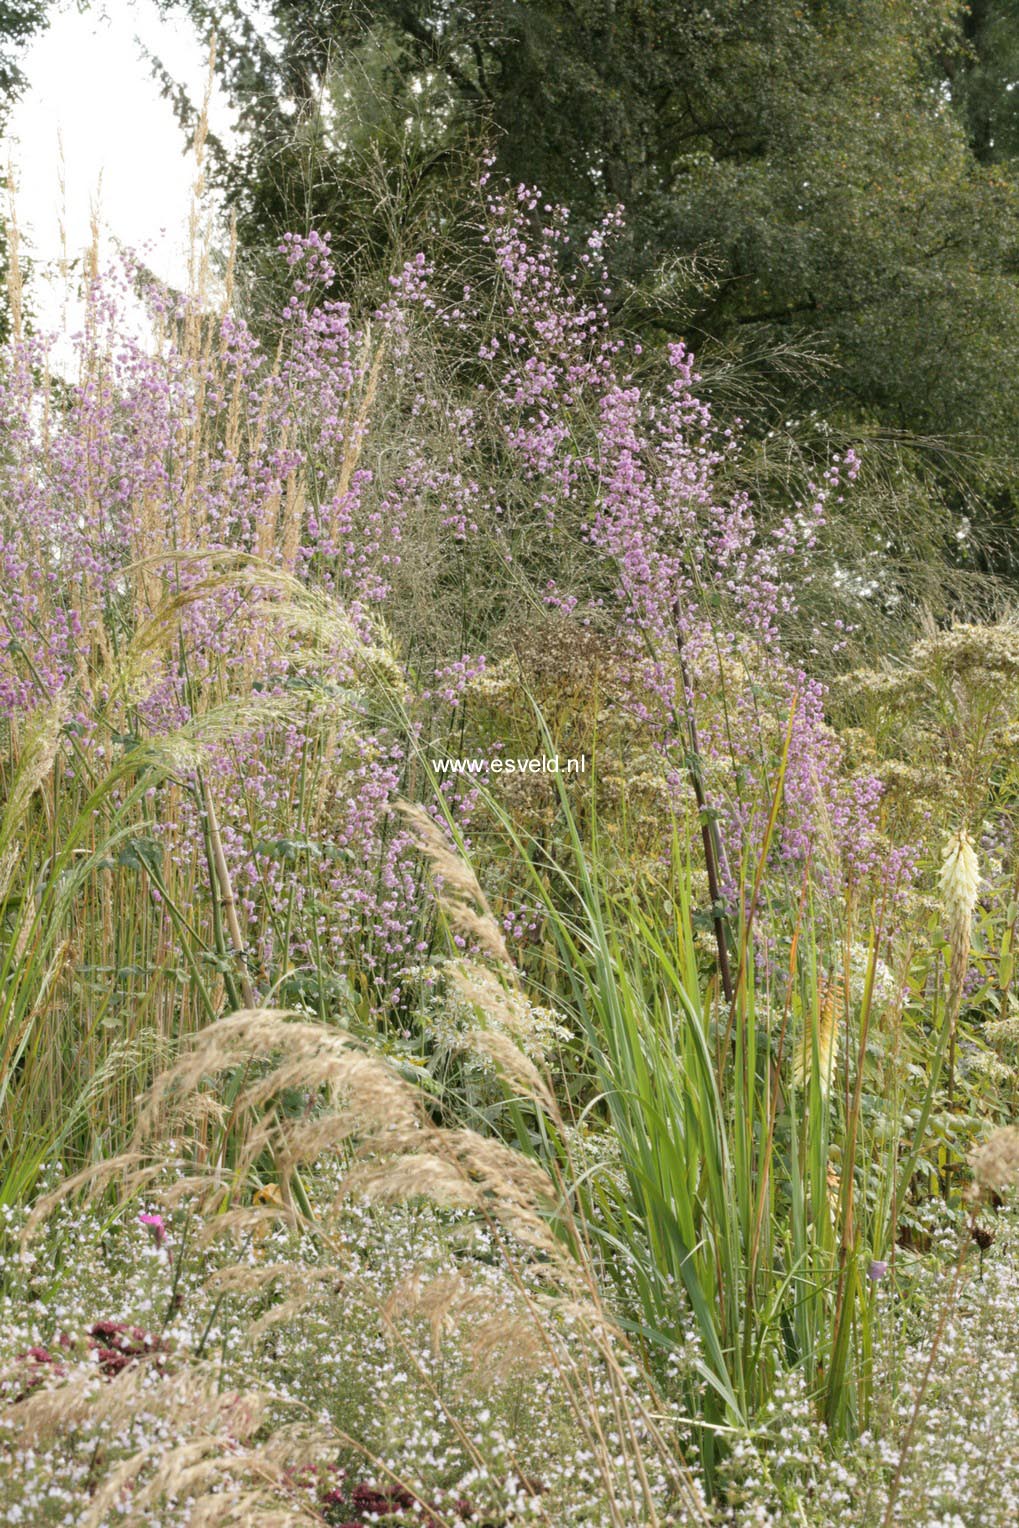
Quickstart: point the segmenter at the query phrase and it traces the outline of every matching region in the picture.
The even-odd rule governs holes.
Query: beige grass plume
[[[472,868],[447,842],[439,827],[421,806],[401,801],[399,807],[430,866],[437,885],[437,898],[455,929],[474,941],[483,952],[504,966],[512,968],[512,962],[501,931]]]
[[[435,897],[454,929],[474,941],[480,953],[497,963],[498,974],[475,959],[452,962],[448,968],[453,986],[478,1015],[480,1024],[462,1037],[462,1047],[488,1059],[510,1084],[541,1105],[556,1120],[560,1119],[553,1091],[534,1059],[545,1060],[531,1007],[519,983],[518,974],[498,924],[471,865],[450,846],[437,824],[420,805],[403,802],[398,804],[430,866],[435,883]]]
[[[52,701],[36,710],[23,724],[17,741],[19,756],[18,764],[0,815],[0,843],[7,844],[26,813],[32,798],[50,779],[59,749],[61,731],[68,710],[64,695],[58,694]]]

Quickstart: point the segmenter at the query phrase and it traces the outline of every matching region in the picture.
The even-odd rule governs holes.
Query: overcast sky
[[[168,102],[162,99],[136,39],[140,38],[189,89],[194,99],[201,99],[207,75],[207,48],[185,17],[163,20],[152,0],[106,0],[83,14],[68,4],[58,8],[49,27],[22,58],[29,86],[12,116],[7,155],[13,163],[18,190],[18,214],[26,242],[41,261],[60,258],[60,222],[63,215],[72,257],[88,244],[91,205],[98,204],[103,227],[122,242],[138,249],[151,247],[150,262],[161,276],[174,282],[183,276],[194,162],[182,152],[183,138]],[[220,132],[228,126],[229,115],[221,99],[213,98],[212,121]],[[60,142],[63,146],[64,214],[61,210]]]

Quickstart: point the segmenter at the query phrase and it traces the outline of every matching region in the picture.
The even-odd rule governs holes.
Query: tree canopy
[[[488,134],[500,171],[570,205],[578,222],[589,226],[617,202],[626,206],[628,236],[613,252],[613,275],[639,322],[753,355],[782,413],[818,413],[839,427],[938,441],[940,489],[962,525],[1014,522],[1011,469],[1019,460],[1019,403],[1012,380],[1019,365],[1019,180],[1019,121],[1012,86],[1019,77],[1019,6],[1012,0],[847,0],[719,0],[707,8],[698,0],[378,0],[315,5],[269,0],[272,27],[257,24],[240,0],[167,0],[218,37],[220,74],[240,113],[241,147],[220,157],[220,175],[249,252],[298,223],[331,228],[338,251],[380,267],[404,254],[423,222],[451,216],[462,145]],[[818,357],[815,367],[787,367],[782,359],[794,352]],[[370,193],[353,171],[370,162],[377,180]],[[970,495],[959,493],[957,464],[964,459]]]
[[[20,64],[20,56],[25,45],[44,25],[50,8],[46,0],[0,0],[0,115],[5,114],[11,103],[24,86],[25,80]]]

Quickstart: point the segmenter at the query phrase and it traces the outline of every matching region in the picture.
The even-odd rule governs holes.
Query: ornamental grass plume
[[[335,1453],[335,1440],[310,1426],[292,1423],[266,1436],[262,1427],[272,1399],[266,1392],[225,1390],[213,1365],[178,1365],[155,1382],[148,1364],[143,1362],[118,1373],[114,1383],[98,1383],[93,1367],[77,1367],[63,1384],[42,1386],[7,1411],[12,1446],[37,1452],[87,1429],[122,1428],[122,1438],[131,1437],[131,1424],[141,1417],[171,1443],[164,1450],[149,1446],[129,1448],[126,1456],[104,1472],[85,1514],[74,1519],[85,1528],[99,1528],[117,1518],[135,1523],[165,1521],[162,1511],[168,1499],[188,1498],[190,1524],[197,1525],[288,1525],[308,1521],[292,1484],[295,1465],[322,1463]]]
[[[537,1159],[469,1128],[442,1125],[433,1120],[426,1093],[402,1075],[395,1063],[334,1023],[310,1022],[303,1013],[263,1009],[222,1017],[187,1040],[174,1064],[154,1081],[139,1111],[132,1151],[84,1170],[37,1200],[23,1230],[25,1244],[38,1235],[55,1205],[85,1187],[95,1200],[115,1183],[128,1200],[139,1194],[169,1211],[187,1205],[199,1250],[282,1220],[317,1239],[330,1256],[321,1266],[289,1258],[262,1262],[247,1250],[209,1276],[216,1294],[278,1292],[250,1333],[286,1327],[302,1312],[321,1307],[342,1320],[342,1302],[353,1285],[373,1304],[404,1364],[415,1363],[413,1346],[400,1335],[411,1318],[428,1321],[435,1341],[455,1325],[488,1375],[543,1363],[555,1375],[591,1451],[592,1469],[609,1495],[612,1528],[661,1520],[653,1497],[661,1477],[685,1511],[684,1521],[708,1525],[702,1498],[680,1455],[657,1425],[664,1403],[647,1406],[624,1334],[604,1311],[583,1227],[572,1221],[559,1179]],[[216,1414],[195,1440],[189,1435],[143,1478],[149,1460],[139,1452],[111,1475],[91,1522],[106,1522],[122,1489],[148,1511],[158,1489],[198,1498],[217,1490],[249,1503],[248,1481],[266,1497],[237,1522],[290,1522],[269,1514],[284,1491],[283,1464],[318,1455],[328,1422],[278,1429],[262,1442],[258,1416],[225,1447]],[[437,1280],[408,1259],[407,1279],[391,1301],[376,1298],[374,1273],[344,1239],[337,1216],[350,1203],[423,1199],[463,1212],[492,1237],[519,1293],[519,1305],[508,1309],[465,1264],[456,1274]],[[306,1168],[317,1168],[332,1200],[322,1197],[314,1213],[291,1191]],[[602,1432],[598,1385],[608,1385],[618,1433],[609,1447]],[[279,1174],[279,1196],[251,1190],[270,1159]],[[435,1390],[438,1407],[470,1449],[467,1434]],[[617,1501],[619,1467],[630,1468],[627,1501]],[[333,1433],[335,1439],[377,1461],[355,1438]],[[195,1148],[192,1121],[204,1117],[204,1140]],[[195,1511],[195,1523],[221,1520]]]
[[[447,915],[454,930],[477,945],[478,949],[501,965],[512,970],[513,964],[502,933],[493,915],[473,869],[449,844],[438,825],[421,806],[401,801],[398,806],[431,870],[437,893],[437,900]]]
[[[838,1053],[839,1019],[845,1003],[845,986],[842,978],[831,978],[825,988],[817,1021],[817,1074],[820,1093],[825,1099],[828,1095]],[[793,1057],[793,1080],[797,1088],[806,1089],[814,1072],[813,1025],[808,1025],[801,1036]]]
[[[12,835],[25,816],[32,797],[45,786],[51,775],[59,750],[62,729],[68,717],[68,708],[63,692],[58,692],[47,704],[40,706],[23,718],[10,737],[18,755],[18,765],[9,784],[0,821],[0,843],[7,845]]]

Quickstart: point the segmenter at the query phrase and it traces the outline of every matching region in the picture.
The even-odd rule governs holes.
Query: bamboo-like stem
[[[237,907],[213,799],[204,776],[199,774],[199,779],[220,900],[234,956],[237,963],[241,990],[246,1007],[257,1008],[258,1000],[248,971],[246,948],[237,913]]]

